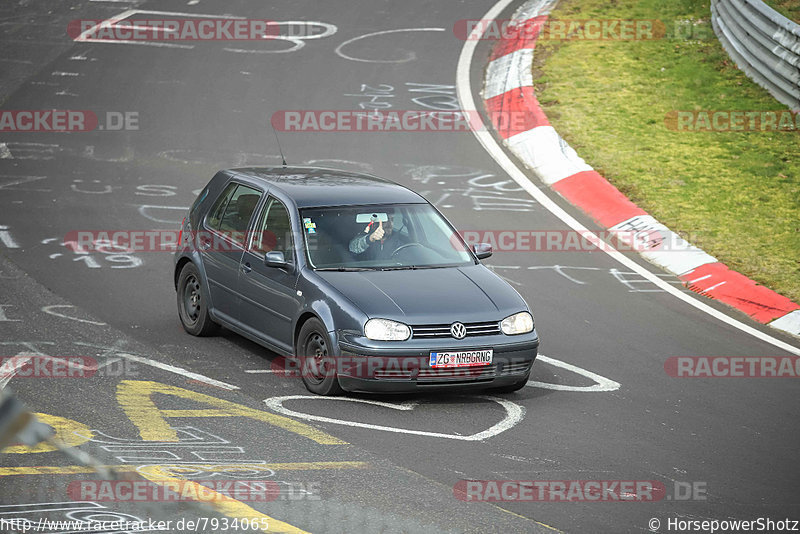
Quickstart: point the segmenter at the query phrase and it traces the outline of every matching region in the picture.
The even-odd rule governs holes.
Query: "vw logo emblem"
[[[451,325],[450,330],[452,337],[456,339],[463,339],[467,333],[466,328],[461,322],[456,322]]]

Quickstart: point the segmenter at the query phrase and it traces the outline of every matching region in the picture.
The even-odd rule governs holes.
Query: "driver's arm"
[[[384,235],[383,225],[382,220],[379,224],[377,229],[371,234],[368,233],[370,227],[368,226],[364,233],[360,234],[352,239],[350,242],[349,247],[350,252],[356,254],[360,254],[367,250],[372,242],[382,239]]]
[[[357,254],[361,254],[369,248],[368,238],[368,234],[360,234],[351,239],[349,245],[349,249],[351,253]]]

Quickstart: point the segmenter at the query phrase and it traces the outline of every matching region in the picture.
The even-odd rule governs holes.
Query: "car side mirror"
[[[271,251],[266,253],[264,261],[266,266],[276,268],[284,269],[291,273],[294,271],[294,265],[291,263],[286,261],[283,251]]]
[[[491,257],[493,252],[491,245],[486,243],[473,244],[472,249],[479,260],[482,260]]]

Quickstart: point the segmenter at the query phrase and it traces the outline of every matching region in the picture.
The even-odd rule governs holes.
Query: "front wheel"
[[[302,379],[307,389],[311,392],[319,395],[328,396],[340,394],[343,392],[336,373],[336,363],[329,338],[323,323],[315,317],[305,322],[302,327],[298,338],[296,355],[300,362]]]
[[[189,333],[195,336],[208,336],[216,333],[219,327],[211,318],[208,311],[208,299],[203,289],[199,272],[197,268],[193,263],[189,262],[183,268],[179,276],[177,295],[177,302],[180,320],[184,329]]]

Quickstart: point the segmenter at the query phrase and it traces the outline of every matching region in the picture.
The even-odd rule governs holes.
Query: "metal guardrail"
[[[800,25],[783,16],[768,6],[761,0],[711,0],[711,6],[713,27],[717,36],[732,59],[750,78],[766,89],[779,101],[795,111],[800,111]]]

